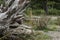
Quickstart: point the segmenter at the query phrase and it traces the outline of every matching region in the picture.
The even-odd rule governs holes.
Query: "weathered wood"
[[[6,34],[7,31],[9,33],[10,30],[12,30],[11,33],[13,32],[13,34],[16,32],[17,33],[21,34],[21,33],[28,34],[32,33],[32,31],[29,28],[28,26],[26,27],[25,25],[24,27],[19,26],[22,24],[22,21],[24,17],[23,16],[24,14],[23,14],[26,9],[28,7],[29,1],[28,0],[4,0],[5,4],[3,4],[0,6],[0,35],[2,33],[4,35]],[[3,5],[5,5],[4,7]],[[13,28],[11,29],[11,27]],[[3,30],[2,32],[1,30]],[[14,31],[16,31],[14,32]],[[3,9],[2,8],[3,8]],[[17,23],[17,24],[16,24]],[[16,29],[15,29],[16,28]],[[26,28],[27,28],[27,29]],[[13,30],[12,29],[13,29]],[[23,29],[23,30],[22,29]],[[21,30],[22,30],[22,31]],[[24,31],[24,32],[23,32]],[[30,32],[29,32],[30,31]]]

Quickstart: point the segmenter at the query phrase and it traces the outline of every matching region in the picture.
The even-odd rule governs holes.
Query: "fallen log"
[[[25,24],[23,28],[22,23],[24,21],[22,21],[24,17],[22,16],[24,15],[23,12],[25,11],[29,4],[29,0],[4,0],[4,3],[6,4],[1,5],[0,11],[1,9],[0,14],[0,37],[2,33],[3,37],[1,38],[7,37],[5,36],[8,31],[8,33],[11,32],[11,36],[13,34],[17,34],[15,33],[20,34],[24,34],[22,33],[27,34],[31,34],[32,32],[32,31],[30,28],[29,30],[29,26],[25,26]],[[3,6],[4,5],[6,6]],[[2,10],[2,8],[3,8],[3,9]],[[4,11],[3,12],[3,10],[4,10]],[[21,28],[21,26],[22,26],[22,27]],[[13,33],[12,34],[12,32],[13,32]]]

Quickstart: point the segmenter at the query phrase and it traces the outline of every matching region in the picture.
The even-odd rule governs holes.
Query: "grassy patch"
[[[47,28],[51,31],[56,31],[57,29],[57,25],[48,25],[48,27]]]
[[[41,32],[35,32],[33,36],[34,38],[34,40],[51,40],[51,37]]]

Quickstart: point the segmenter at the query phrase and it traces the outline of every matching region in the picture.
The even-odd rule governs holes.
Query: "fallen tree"
[[[18,38],[16,36],[16,35],[23,34],[25,34],[30,35],[32,32],[31,28],[25,25],[23,25],[24,13],[25,10],[28,6],[30,1],[28,0],[3,0],[4,2],[4,4],[1,4],[0,9],[0,37],[1,35],[0,39],[2,40],[4,38],[9,37],[9,39],[7,40],[15,40],[14,37]],[[8,36],[9,35],[11,36]],[[13,37],[13,38],[12,39],[12,37]],[[16,40],[17,40],[17,39],[16,38]]]

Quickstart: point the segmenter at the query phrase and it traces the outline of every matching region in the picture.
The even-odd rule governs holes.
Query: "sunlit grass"
[[[51,37],[41,32],[35,32],[34,35],[33,35],[35,40],[51,40]]]

